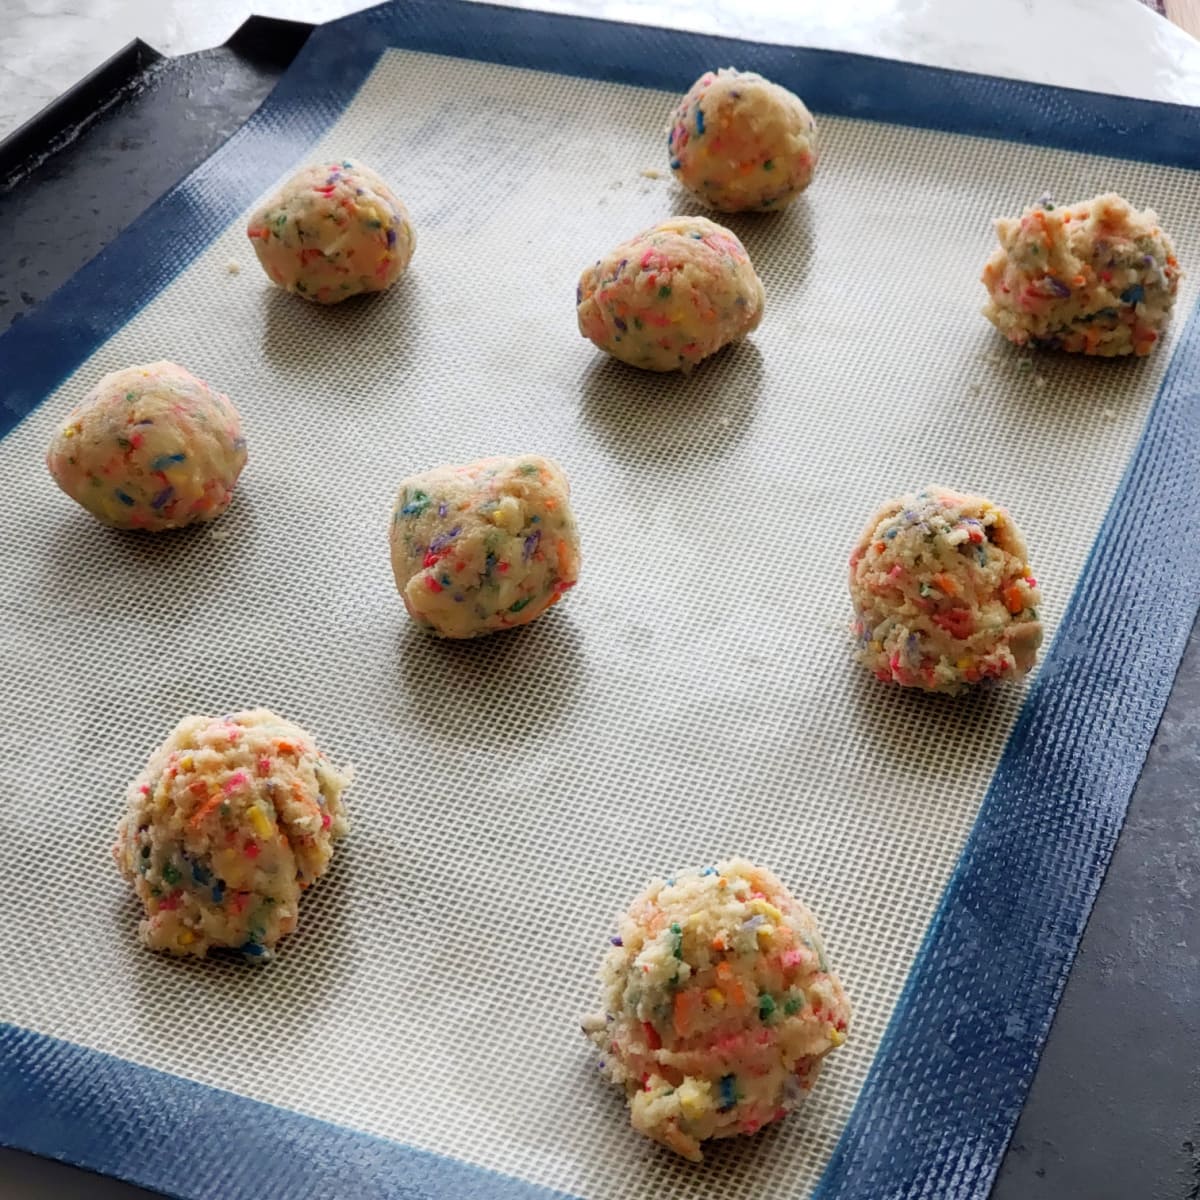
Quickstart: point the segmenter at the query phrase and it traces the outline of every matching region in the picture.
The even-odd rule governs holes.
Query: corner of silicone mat
[[[1142,434],[1056,635],[1010,737],[971,833],[933,918],[861,1092],[813,1200],[914,1199],[933,1196],[984,1197],[989,1193],[1019,1116],[1082,936],[1126,815],[1131,796],[1169,696],[1200,602],[1200,546],[1193,519],[1200,506],[1200,391],[1192,382],[1200,371],[1200,304],[1187,322]]]
[[[346,1200],[571,1200],[570,1196],[460,1161],[356,1131],[172,1075],[55,1038],[0,1023],[0,1055],[6,1066],[0,1077],[0,1145],[48,1157],[187,1200]]]
[[[5,436],[79,366],[191,264],[210,245],[214,237],[327,130],[351,102],[387,46],[383,41],[349,37],[349,30],[334,25],[317,29],[263,104],[213,155],[149,206],[132,224],[23,320],[0,335],[0,374],[6,382],[0,396],[0,438]]]

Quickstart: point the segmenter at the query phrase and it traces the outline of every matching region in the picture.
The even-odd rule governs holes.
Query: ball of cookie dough
[[[1041,597],[1028,563],[1025,542],[1007,512],[987,499],[930,486],[916,496],[908,495],[887,503],[870,521],[850,557],[850,586],[859,659],[881,680],[932,691],[956,692],[971,684],[1022,676],[1032,668],[1043,636],[1037,609]]]
[[[335,769],[303,730],[263,708],[216,718],[189,716],[178,725],[128,788],[128,809],[120,825],[114,855],[121,873],[132,882],[146,913],[138,929],[145,945],[174,954],[203,957],[211,947],[234,948],[250,959],[267,959],[278,940],[296,929],[300,893],[327,872],[336,840],[348,831],[342,796],[351,774]]]
[[[360,163],[344,161],[306,167],[286,182],[281,189],[253,213],[246,230],[266,274],[283,288],[318,303],[333,304],[360,293],[381,291],[391,286],[405,270],[415,249],[415,238],[406,207],[376,173]]]
[[[580,560],[578,535],[570,504],[568,479],[556,463],[535,455],[487,458],[461,466],[442,466],[407,478],[401,484],[392,513],[390,532],[391,561],[397,588],[412,619],[445,638],[470,638],[525,624],[537,618],[577,582]]]
[[[701,1161],[703,1141],[753,1133],[790,1112],[811,1090],[827,1052],[845,1041],[851,1006],[826,958],[814,916],[771,872],[738,859],[652,882],[621,919],[602,967],[604,1012],[584,1019],[584,1031],[603,1052],[603,1069],[612,1082],[626,1090],[634,1129],[694,1161]]]
[[[758,327],[765,302],[764,289],[740,240],[729,230],[703,217],[674,217],[619,245],[582,274],[577,290],[577,317],[581,334],[623,362],[652,371],[689,371],[695,364]]]
[[[670,167],[678,181],[705,206],[725,212],[770,211],[784,207],[810,185],[818,160],[817,129],[811,113],[795,94],[757,74],[730,68],[704,74],[682,98],[669,128],[668,145]]]
[[[1099,356],[1146,355],[1157,345],[1174,302],[1181,272],[1171,243],[1151,210],[1136,211],[1121,196],[1110,193],[1076,205],[1057,206],[1045,199],[1019,217],[996,220],[1000,245],[984,268],[982,279],[991,297],[983,313],[1012,343]]]
[[[215,519],[227,509],[247,455],[239,414],[229,399],[176,364],[163,361],[118,371],[104,376],[58,428],[47,454],[47,467],[59,487],[103,523],[116,528],[161,531]]]

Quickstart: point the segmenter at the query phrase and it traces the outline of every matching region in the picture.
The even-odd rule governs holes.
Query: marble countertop
[[[1136,0],[857,0],[852,5],[818,0],[546,0],[506,0],[513,5],[767,40],[871,53],[894,58],[1089,89],[1200,105],[1200,42]],[[136,36],[166,55],[177,55],[219,44],[251,13],[320,23],[369,6],[361,0],[141,0],[0,0],[0,137],[6,135]]]

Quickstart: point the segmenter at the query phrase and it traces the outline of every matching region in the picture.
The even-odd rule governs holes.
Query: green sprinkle
[[[776,1004],[773,998],[767,993],[763,993],[759,998],[758,1010],[760,1019],[767,1022],[774,1013],[776,1008]]]
[[[178,883],[181,877],[179,872],[171,863],[164,866],[162,873],[164,881],[171,885]]]
[[[673,923],[670,927],[670,931],[672,935],[672,953],[676,959],[682,961],[683,955],[682,945],[683,941],[682,929],[678,923]]]
[[[511,613],[517,613],[519,612],[530,603],[533,597],[529,596],[519,600],[509,607],[508,611]]]
[[[637,330],[641,330],[643,328],[643,324],[640,318],[634,317],[634,325]]]
[[[773,160],[769,159],[764,162],[763,166],[765,170],[770,171],[774,170],[774,164]]]
[[[406,502],[400,510],[403,515],[412,517],[421,515],[429,505],[430,499],[429,494],[419,489],[406,490]]]
[[[805,1001],[801,997],[793,996],[789,996],[785,1002],[784,1007],[785,1014],[789,1016],[793,1015],[801,1010],[804,1006]]]
[[[526,464],[521,466],[520,471],[521,475],[530,475],[537,474],[538,470],[538,466],[531,464]]]
[[[671,296],[671,287],[667,285],[661,285],[658,290],[658,296],[661,298],[665,298]]]

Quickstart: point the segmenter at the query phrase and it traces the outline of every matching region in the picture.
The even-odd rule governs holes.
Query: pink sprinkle
[[[271,761],[269,757],[263,756],[257,760],[257,771],[260,776],[265,776],[269,775],[271,766]]]
[[[248,783],[247,777],[243,771],[236,771],[223,785],[223,790],[226,795],[231,795],[234,791]]]
[[[327,813],[322,813],[322,829],[328,829],[331,824],[331,816]]]

